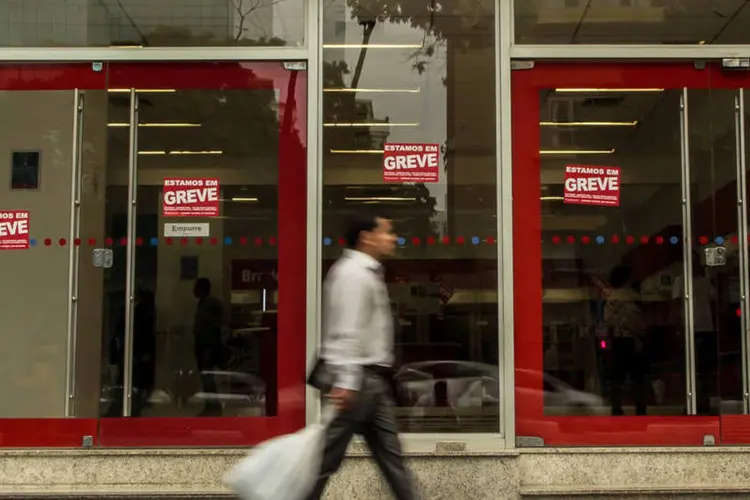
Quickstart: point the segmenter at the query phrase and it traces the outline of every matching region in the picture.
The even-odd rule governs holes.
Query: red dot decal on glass
[[[182,238],[180,241],[180,242],[182,246],[186,246],[187,245],[189,241],[188,238]]]
[[[554,236],[553,236],[551,240],[553,244],[559,244],[561,239],[560,238],[560,237],[556,235]]]
[[[203,238],[202,237],[198,237],[197,239],[196,237],[196,244],[198,245],[202,245],[203,241]]]
[[[416,237],[413,237],[412,240],[412,244],[416,246],[420,245],[420,238]]]
[[[136,240],[136,245],[138,246],[142,246],[143,244],[143,238],[141,237],[137,237]]]
[[[277,242],[276,238],[272,236],[272,237],[269,238],[269,245],[274,246],[275,246]]]
[[[345,241],[344,238],[338,238],[338,242],[337,240],[339,246],[343,246],[345,245]]]
[[[218,243],[218,239],[216,237],[212,237],[210,240],[210,244],[213,245],[217,245]]]
[[[590,241],[590,237],[586,236],[583,236],[581,240],[583,244],[589,244],[591,240]]]
[[[262,244],[262,238],[258,237],[254,238],[254,245],[257,246],[261,246]]]
[[[626,244],[630,245],[634,243],[635,240],[634,239],[632,236],[627,236],[625,242],[626,240]]]
[[[171,238],[166,238],[166,244],[168,245],[172,245],[173,243],[173,239]]]
[[[567,239],[566,238],[568,244],[574,244],[575,242],[576,241],[574,236],[568,236]]]
[[[444,236],[442,239],[442,243],[446,245],[450,244],[450,238],[448,236]]]
[[[617,235],[613,235],[611,239],[611,240],[613,244],[618,244],[620,241],[620,237]]]
[[[241,245],[246,245],[247,243],[247,238],[243,236],[241,237],[240,237],[239,241]]]
[[[76,246],[80,246],[81,244],[81,239],[79,238],[75,238],[74,241],[74,245]]]
[[[707,237],[705,236],[701,236],[699,239],[700,244],[704,245],[708,244],[709,241]]]
[[[655,239],[656,244],[660,245],[664,243],[664,238],[661,236],[657,236]]]
[[[65,246],[67,242],[65,238],[60,238],[58,241],[59,246]]]
[[[465,240],[463,236],[460,236],[456,238],[456,243],[459,245],[463,245],[465,242]]]
[[[88,241],[88,245],[91,246],[92,246],[96,245],[96,239],[94,238],[89,238]]]
[[[492,245],[496,243],[496,241],[494,237],[491,236],[487,238],[486,241],[488,244]]]
[[[120,239],[120,243],[122,246],[126,246],[127,244],[127,238],[124,237]]]
[[[733,244],[737,244],[739,240],[737,235],[731,237],[731,241]]]
[[[429,236],[427,239],[427,244],[430,245],[434,245],[435,243],[435,238],[433,236]]]
[[[737,317],[741,317],[741,309],[739,308],[737,308],[735,312],[735,313]]]
[[[51,239],[48,238],[44,240],[45,247],[46,246],[50,246],[52,242]]]
[[[641,244],[648,244],[649,242],[649,237],[647,236],[642,236],[640,240]]]
[[[113,244],[113,239],[111,237],[107,237],[105,240],[105,245],[110,246],[114,245]]]

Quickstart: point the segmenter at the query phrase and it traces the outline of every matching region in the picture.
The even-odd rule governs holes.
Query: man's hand
[[[342,410],[349,408],[356,398],[358,392],[351,390],[335,387],[328,393],[327,397],[333,402],[337,409]]]

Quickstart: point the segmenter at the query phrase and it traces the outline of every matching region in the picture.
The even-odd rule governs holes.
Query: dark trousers
[[[196,362],[203,392],[207,393],[209,398],[205,405],[203,413],[208,416],[216,416],[221,414],[221,406],[216,399],[210,399],[217,397],[217,391],[216,380],[213,374],[207,374],[203,372],[216,370],[221,362],[221,343],[214,341],[204,341],[196,340],[195,347],[195,352]]]
[[[647,375],[647,364],[643,349],[637,349],[635,338],[613,338],[611,343],[612,349],[612,371],[611,406],[613,415],[623,415],[622,400],[622,392],[627,376],[630,374],[636,411],[636,415],[646,415]]]
[[[320,478],[314,490],[307,500],[320,500],[330,476],[338,470],[344,458],[348,445],[354,434],[359,434],[364,438],[375,460],[398,500],[417,500],[416,494],[411,476],[405,466],[397,430],[391,394],[390,384],[380,376],[366,369],[362,389],[358,394],[356,401],[348,408],[339,413],[329,426]]]

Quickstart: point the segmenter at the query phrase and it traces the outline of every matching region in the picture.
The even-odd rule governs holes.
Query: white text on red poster
[[[219,215],[220,189],[219,180],[214,178],[165,178],[163,189],[163,217],[214,217]]]
[[[440,146],[436,144],[414,144],[393,143],[384,145],[383,172],[383,182],[436,183],[439,178],[439,164]]]
[[[620,200],[620,167],[614,167],[577,165],[566,165],[564,184],[564,204],[577,204],[601,206],[619,206]]]
[[[29,212],[20,210],[0,210],[0,250],[20,250],[29,248]]]

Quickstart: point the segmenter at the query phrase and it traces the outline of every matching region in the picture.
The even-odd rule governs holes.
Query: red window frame
[[[516,436],[541,437],[547,445],[702,445],[704,436],[710,434],[725,442],[750,442],[750,416],[647,416],[643,417],[625,416],[545,416],[541,378],[528,375],[543,372],[542,328],[543,324],[540,177],[540,111],[539,92],[544,89],[565,88],[637,88],[694,89],[750,87],[750,78],[743,73],[727,73],[713,65],[697,70],[692,63],[553,63],[542,62],[527,70],[515,70],[512,75],[513,189],[514,287],[514,328],[516,383]]]
[[[123,63],[106,65],[101,71],[94,71],[91,63],[41,64],[16,64],[0,65],[0,90],[105,90],[109,88],[188,89],[276,89],[284,106],[279,106],[278,229],[278,281],[279,295],[278,336],[276,340],[277,411],[275,416],[263,417],[196,418],[92,418],[0,419],[0,447],[81,447],[83,436],[94,436],[98,445],[117,447],[148,446],[232,446],[251,445],[275,436],[295,431],[305,424],[306,298],[306,262],[307,72],[286,70],[281,62],[221,62],[217,63]]]

